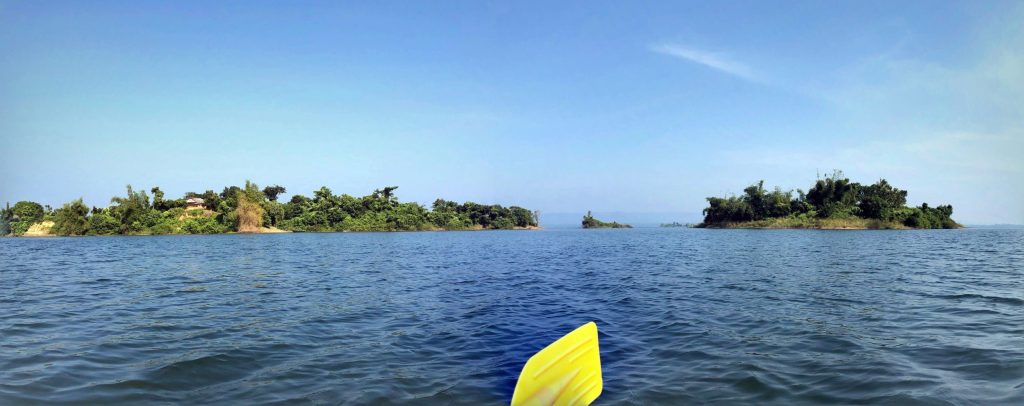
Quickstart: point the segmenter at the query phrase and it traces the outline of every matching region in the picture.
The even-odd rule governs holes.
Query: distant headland
[[[366,196],[335,195],[325,186],[313,192],[313,196],[293,195],[289,201],[282,203],[277,198],[287,190],[278,185],[261,188],[247,180],[244,187],[226,186],[220,194],[210,189],[202,193],[190,192],[178,199],[167,199],[158,186],[150,190],[152,197],[144,191],[136,191],[129,185],[125,196],[112,198],[110,207],[89,207],[80,199],[65,204],[55,210],[32,201],[21,201],[0,210],[0,235],[29,236],[205,234],[240,233],[374,231],[482,230],[487,229],[538,229],[537,213],[521,207],[477,204],[472,202],[460,203],[437,198],[430,210],[415,202],[399,202],[394,193],[396,186],[383,187]]]
[[[951,204],[932,207],[925,203],[917,207],[906,207],[907,191],[896,188],[883,179],[871,185],[864,185],[852,182],[839,171],[835,171],[832,175],[816,181],[807,192],[797,189],[795,194],[791,191],[783,191],[777,187],[770,191],[766,191],[761,181],[746,188],[742,196],[720,197],[707,197],[708,207],[703,210],[704,221],[696,227],[713,228],[800,228],[823,229],[921,229],[958,228],[963,227],[951,218],[953,210]]]
[[[582,228],[586,229],[599,228],[632,228],[632,226],[628,224],[623,224],[616,222],[605,222],[597,219],[592,216],[592,214],[589,210],[582,220]]]

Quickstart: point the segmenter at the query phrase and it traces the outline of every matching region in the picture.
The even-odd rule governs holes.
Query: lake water
[[[598,404],[765,403],[981,403],[1024,404],[1024,229],[905,231],[706,230],[643,228],[628,230],[563,230],[519,231],[0,239],[0,403],[199,403],[508,404],[520,369],[528,356],[575,327],[591,320],[598,322],[605,387]]]

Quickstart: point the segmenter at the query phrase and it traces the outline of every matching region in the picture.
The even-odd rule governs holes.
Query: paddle
[[[588,405],[601,394],[603,386],[596,323],[590,322],[569,333],[535,354],[526,362],[519,376],[511,402],[511,406],[530,405]]]

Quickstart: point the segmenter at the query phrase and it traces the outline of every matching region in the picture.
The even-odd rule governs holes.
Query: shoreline
[[[831,218],[820,219],[816,218],[804,219],[787,217],[740,222],[725,222],[708,224],[704,223],[698,224],[694,228],[721,229],[794,229],[817,230],[920,230],[929,228],[910,227],[901,223],[874,219],[854,218],[835,219]],[[956,228],[965,228],[958,224]]]
[[[76,235],[64,236],[49,233],[49,229],[21,235],[5,235],[0,237],[5,238],[56,238],[109,237],[117,237],[121,236],[134,237],[175,236],[231,235],[290,234],[294,233],[299,234],[364,233],[405,233],[428,232],[464,232],[487,231],[531,231],[542,230],[543,226],[529,226],[525,227],[514,227],[510,229],[487,229],[479,227],[460,229],[445,229],[441,228],[421,230],[341,230],[319,231],[301,231],[285,230],[272,227],[264,227],[258,232],[242,232],[234,231],[222,233],[199,234],[185,233],[150,234],[121,234],[99,235]]]

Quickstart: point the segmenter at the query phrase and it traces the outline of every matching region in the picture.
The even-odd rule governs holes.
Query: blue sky
[[[338,193],[361,195],[383,185],[399,185],[398,197],[429,204],[435,197],[519,205],[551,213],[616,212],[665,214],[666,220],[700,212],[707,196],[735,193],[759,179],[784,188],[808,188],[817,174],[839,169],[862,183],[884,178],[909,191],[910,203],[953,204],[959,222],[1024,224],[1024,3],[1003,1],[923,2],[560,2],[364,2],[74,2],[0,1],[0,202],[30,199],[54,205],[82,196],[91,205],[105,205],[129,183],[146,189],[157,184],[171,196],[245,182],[277,183],[304,195],[325,184]]]

